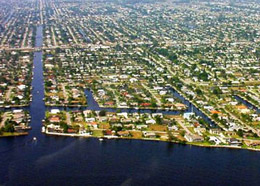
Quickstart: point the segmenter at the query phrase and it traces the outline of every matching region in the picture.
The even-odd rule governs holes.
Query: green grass
[[[96,137],[103,137],[103,132],[100,130],[93,130],[93,136]]]
[[[28,135],[28,133],[27,132],[23,133],[19,133],[15,132],[14,133],[8,132],[3,132],[0,136],[1,137],[10,137],[15,136]]]

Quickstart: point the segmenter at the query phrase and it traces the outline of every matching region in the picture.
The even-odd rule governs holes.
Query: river
[[[44,96],[42,56],[42,52],[35,52],[34,61],[34,72],[32,84],[33,88],[33,99],[29,108],[32,119],[31,122],[32,129],[28,136],[5,138],[0,139],[0,156],[1,160],[0,173],[0,185],[114,185],[204,185],[260,185],[260,152],[254,152],[246,150],[207,148],[161,142],[134,140],[106,140],[101,142],[93,138],[72,138],[51,136],[47,136],[41,133],[42,120],[44,117],[45,108],[43,100]],[[42,27],[38,25],[37,32],[36,48],[42,46]],[[37,141],[32,140],[33,137],[37,137]]]

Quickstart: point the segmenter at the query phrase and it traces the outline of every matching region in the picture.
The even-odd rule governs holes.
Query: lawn
[[[142,132],[140,131],[130,131],[130,132],[133,137],[133,138],[137,139],[141,139],[142,137]]]
[[[108,123],[100,123],[99,126],[100,129],[109,129],[110,128],[110,124]]]
[[[28,132],[20,133],[15,132],[13,133],[9,132],[5,132],[1,135],[0,136],[1,137],[10,137],[15,136],[28,135]]]
[[[96,137],[103,137],[103,133],[102,130],[93,130],[93,136]]]
[[[163,132],[167,131],[167,126],[161,125],[150,125],[149,128],[150,130],[155,131],[165,131]]]

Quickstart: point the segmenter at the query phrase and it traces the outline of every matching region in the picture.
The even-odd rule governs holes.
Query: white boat
[[[36,141],[38,139],[35,137],[33,137],[33,140]]]
[[[99,141],[103,141],[103,138],[99,138]]]

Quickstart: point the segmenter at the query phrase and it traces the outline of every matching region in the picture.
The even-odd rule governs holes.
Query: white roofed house
[[[24,90],[26,87],[26,85],[20,84],[22,85],[18,85],[17,88],[20,90]]]
[[[146,124],[156,124],[156,121],[153,119],[148,119],[150,120],[146,120]]]

